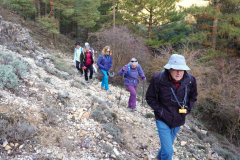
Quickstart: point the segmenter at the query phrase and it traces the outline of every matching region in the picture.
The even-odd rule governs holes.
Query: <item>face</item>
[[[132,69],[133,68],[136,68],[138,66],[136,65],[131,64]]]
[[[176,82],[180,81],[183,77],[184,73],[184,70],[178,70],[170,69],[169,72],[172,77]]]
[[[78,45],[75,47],[79,49],[80,47],[80,45]]]
[[[107,49],[106,52],[107,55],[110,55],[110,49]]]
[[[87,47],[85,48],[86,52],[89,52],[89,48]]]

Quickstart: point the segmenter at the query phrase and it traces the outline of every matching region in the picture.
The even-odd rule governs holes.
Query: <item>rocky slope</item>
[[[78,75],[72,60],[55,51],[49,51],[45,50],[39,46],[35,46],[36,50],[32,50],[33,46],[32,42],[19,38],[10,35],[11,28],[21,26],[6,22],[0,17],[0,24],[9,24],[0,26],[0,32],[6,39],[10,37],[15,38],[16,44],[24,44],[19,46],[27,50],[24,55],[11,50],[6,44],[0,46],[0,52],[9,52],[29,63],[30,73],[18,86],[19,92],[16,94],[6,89],[0,91],[0,120],[3,116],[15,118],[19,116],[24,117],[29,124],[35,128],[36,133],[34,137],[20,141],[11,141],[4,139],[1,140],[0,159],[80,159],[84,160],[105,159],[124,159],[128,160],[145,159],[153,159],[156,155],[159,148],[160,144],[154,118],[146,118],[146,115],[151,115],[152,111],[146,104],[142,105],[140,101],[137,104],[137,112],[131,112],[126,108],[127,104],[129,93],[124,89],[110,85],[112,92],[110,95],[100,88],[100,83],[96,78],[92,83],[86,84],[84,78]],[[192,121],[187,120],[186,124],[182,126],[174,145],[174,160],[183,159],[191,160],[198,159],[204,160],[211,159],[223,159],[213,149],[218,145],[207,133],[207,131],[199,129]],[[56,68],[55,68],[51,54],[53,52],[70,65],[75,73],[71,75]],[[29,37],[28,31],[21,29],[17,29],[13,32],[20,37]],[[205,141],[200,137],[205,137],[211,139],[210,141]],[[33,56],[28,56],[31,51]],[[54,75],[51,71],[58,72]],[[3,39],[0,40],[8,42]]]

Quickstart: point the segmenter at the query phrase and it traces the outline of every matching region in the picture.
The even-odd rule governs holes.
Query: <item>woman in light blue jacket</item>
[[[76,47],[74,53],[74,62],[76,62],[76,67],[79,72],[80,72],[80,76],[83,76],[83,72],[80,59],[80,56],[83,49],[80,45],[80,42],[76,42],[75,46],[76,44]]]

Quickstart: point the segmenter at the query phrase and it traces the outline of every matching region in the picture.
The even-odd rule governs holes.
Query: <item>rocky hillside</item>
[[[158,135],[151,109],[146,104],[142,105],[140,100],[137,103],[137,112],[132,112],[127,109],[127,105],[129,93],[124,89],[110,85],[113,94],[110,95],[100,88],[100,83],[98,79],[94,79],[92,83],[86,84],[84,78],[78,75],[72,60],[54,50],[47,50],[34,44],[30,38],[28,31],[13,23],[6,22],[3,18],[0,18],[0,24],[1,42],[0,49],[0,53],[8,53],[28,63],[29,73],[25,78],[19,80],[17,89],[8,90],[5,86],[0,91],[0,124],[1,143],[0,150],[0,159],[80,159],[84,160],[105,159],[116,159],[133,160],[142,159],[146,160],[154,159],[160,146]],[[188,119],[185,125],[182,126],[174,145],[174,160],[182,159],[193,160],[223,159],[215,150],[218,145],[217,141],[206,131],[199,128],[193,120]],[[14,42],[19,47],[21,52],[17,52],[16,48],[7,47],[9,41]]]

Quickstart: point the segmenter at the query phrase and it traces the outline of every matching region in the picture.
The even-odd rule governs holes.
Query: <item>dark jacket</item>
[[[82,52],[80,56],[80,58],[82,66],[86,66],[86,61],[87,55],[86,57],[86,52]],[[93,54],[90,50],[89,51],[91,54],[91,63],[93,64],[94,63]]]
[[[100,67],[98,68],[106,71],[110,71],[109,70],[112,66],[112,56],[105,55],[104,57],[101,55],[100,54],[98,60],[97,65]]]
[[[197,100],[197,86],[196,81],[194,76],[190,74],[185,71],[183,78],[182,82],[181,80],[178,90],[174,85],[173,82],[171,82],[169,78],[169,74],[168,70],[165,70],[163,74],[159,85],[158,100],[157,102],[157,98],[156,96],[157,90],[156,92],[157,87],[156,86],[160,76],[160,72],[155,74],[152,78],[146,94],[146,100],[150,107],[154,110],[155,118],[157,120],[163,121],[164,122],[171,128],[177,127],[183,125],[185,122],[185,116],[190,112],[193,107],[194,104]],[[172,94],[171,88],[173,89],[180,102],[183,102],[185,93],[185,86],[187,86],[187,95],[186,102],[187,110],[187,114],[182,113],[178,113],[180,108],[174,97],[173,92]]]

